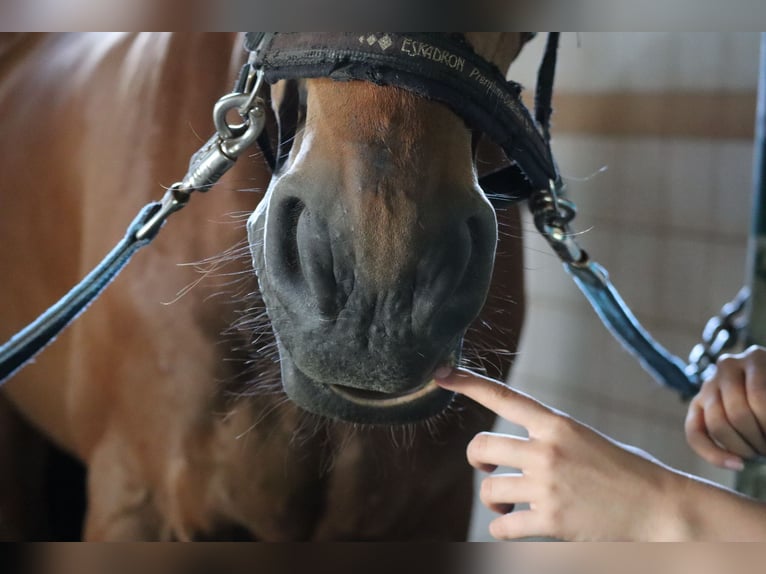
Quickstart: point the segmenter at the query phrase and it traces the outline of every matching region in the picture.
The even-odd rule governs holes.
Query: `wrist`
[[[646,508],[650,517],[644,527],[640,540],[654,542],[679,542],[699,540],[700,514],[707,511],[706,503],[705,485],[692,476],[658,463],[653,481],[653,491]]]
[[[658,540],[673,541],[741,541],[766,540],[766,505],[721,486],[702,479],[675,471],[670,470],[665,491],[666,506],[662,522],[657,531]]]
[[[656,513],[658,518],[656,530],[653,534],[652,541],[679,542],[699,540],[699,520],[700,512],[704,512],[704,494],[701,483],[693,477],[669,468],[663,474],[661,498],[661,504]]]
[[[691,478],[674,470],[656,461],[651,461],[651,472],[643,473],[644,482],[641,489],[640,500],[628,505],[634,509],[631,519],[630,533],[626,539],[637,542],[675,542],[692,540],[692,530],[693,516],[689,509],[694,507],[694,503],[690,503],[689,498],[696,498],[697,494],[689,495]]]

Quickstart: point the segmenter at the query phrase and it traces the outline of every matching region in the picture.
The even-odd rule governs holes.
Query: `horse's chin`
[[[433,379],[429,380],[403,392],[387,393],[316,381],[310,378],[297,367],[284,346],[280,344],[280,350],[283,386],[287,395],[294,403],[308,412],[339,421],[359,424],[382,425],[391,425],[415,423],[428,419],[444,411],[453,400],[455,394],[438,386]]]

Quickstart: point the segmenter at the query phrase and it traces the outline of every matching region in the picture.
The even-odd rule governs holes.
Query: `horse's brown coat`
[[[264,190],[270,176],[260,157],[244,158],[213,192],[193,199],[74,326],[3,388],[0,422],[3,437],[28,435],[10,405],[34,428],[87,464],[89,501],[84,536],[90,540],[192,538],[217,534],[224,526],[239,525],[261,540],[464,539],[470,514],[472,476],[462,451],[475,432],[490,428],[492,416],[469,404],[431,424],[405,431],[353,429],[341,424],[320,424],[275,394],[260,392],[258,379],[249,398],[232,394],[241,363],[222,360],[237,354],[220,335],[236,316],[237,302],[209,295],[219,287],[200,285],[176,300],[176,291],[199,278],[195,270],[177,264],[205,260],[244,240],[243,226],[226,222],[226,214],[251,212],[262,194],[233,189]],[[113,246],[136,211],[182,175],[190,155],[210,132],[212,103],[230,87],[243,53],[235,35],[143,34],[117,35],[8,37],[0,48],[0,214],[0,338],[6,339],[59,297]],[[344,165],[367,169],[397,169],[402,178],[470,179],[470,133],[450,111],[393,89],[359,85],[337,85],[318,79],[309,88],[323,114],[308,119],[326,139],[313,143],[329,154],[346,154]],[[524,312],[518,215],[514,210],[500,214],[501,238],[489,304],[470,339],[515,351]],[[13,504],[21,493],[36,496],[38,465],[19,466],[20,444],[33,456],[38,442],[33,436],[26,442],[0,441],[0,468],[19,468],[16,474],[5,474],[0,500],[0,535],[6,538],[27,538],[33,529]],[[366,131],[397,135],[393,164],[364,165],[352,142]],[[468,35],[480,52],[506,66],[521,46],[519,35]],[[407,247],[400,234],[385,232],[359,241],[382,242],[391,254]],[[510,358],[503,354],[488,368],[495,377],[507,372]],[[250,273],[248,256],[225,267]],[[369,268],[381,272],[385,262],[373,260]],[[385,111],[394,107],[405,115],[390,117]],[[412,157],[432,158],[422,164],[412,163]],[[390,130],[391,123],[415,129]],[[266,378],[279,378],[277,365]],[[331,109],[340,97],[344,108]]]

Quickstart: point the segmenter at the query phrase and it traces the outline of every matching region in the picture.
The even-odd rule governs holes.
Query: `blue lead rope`
[[[683,361],[668,351],[654,339],[642,326],[609,280],[606,270],[595,262],[589,260],[584,264],[564,262],[564,266],[611,334],[638,360],[640,364],[655,380],[679,393],[683,399],[689,399],[698,392],[701,381],[690,372]]]
[[[63,297],[35,320],[0,347],[0,386],[29,362],[50,343],[101,294],[106,287],[120,272],[138,250],[151,242],[162,225],[155,226],[151,232],[138,239],[136,235],[158,211],[161,205],[159,202],[152,202],[143,208],[128,228],[124,237],[95,268]]]

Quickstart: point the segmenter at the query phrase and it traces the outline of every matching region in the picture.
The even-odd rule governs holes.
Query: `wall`
[[[759,35],[754,33],[563,33],[556,83],[553,150],[579,211],[575,224],[585,248],[610,271],[611,278],[644,325],[669,349],[685,358],[707,321],[743,285],[751,200],[752,137],[758,69]],[[657,386],[606,331],[527,217],[525,222],[526,254],[525,262],[529,309],[521,351],[509,383],[620,440],[644,449],[670,465],[730,485],[733,473],[710,467],[687,447],[682,430],[686,407],[673,393]],[[512,67],[510,76],[532,90],[546,35],[538,35]],[[473,540],[489,540],[486,526],[492,517],[478,502],[471,534]],[[503,433],[518,430],[503,422],[495,429]]]

